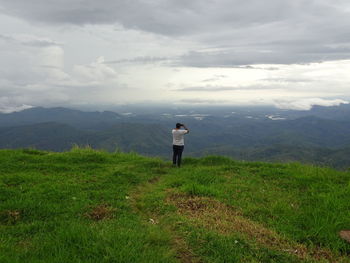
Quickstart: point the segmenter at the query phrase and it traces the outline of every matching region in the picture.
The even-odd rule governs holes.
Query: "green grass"
[[[287,164],[276,164],[241,162],[222,157],[211,156],[199,159],[189,158],[184,160],[182,169],[175,168],[169,163],[156,158],[147,158],[136,154],[110,153],[88,149],[75,148],[68,152],[58,153],[30,150],[0,150],[0,262],[265,262],[349,262],[350,245],[339,238],[338,232],[343,229],[350,229],[350,173],[295,163]],[[304,247],[307,256],[301,256],[282,246],[277,240],[292,247]],[[249,225],[269,234],[250,234]],[[244,223],[244,227],[239,227],[236,221],[237,217]],[[267,243],[269,236],[278,238]],[[329,257],[318,257],[325,252]]]

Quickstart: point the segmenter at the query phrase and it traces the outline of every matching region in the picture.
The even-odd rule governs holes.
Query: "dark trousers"
[[[180,167],[181,163],[182,154],[184,147],[185,146],[173,145],[173,164],[176,165]]]

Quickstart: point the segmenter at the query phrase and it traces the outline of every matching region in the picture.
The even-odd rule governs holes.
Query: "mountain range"
[[[271,108],[226,108],[174,109],[168,110],[165,114],[165,108],[152,113],[132,112],[124,112],[118,113],[111,111],[95,112],[86,112],[74,109],[62,108],[46,108],[38,107],[7,114],[0,114],[0,148],[34,148],[43,150],[64,151],[71,149],[75,145],[84,146],[88,145],[94,148],[110,151],[135,151],[142,154],[167,158],[171,155],[171,130],[176,122],[185,122],[190,129],[190,134],[186,137],[185,155],[190,156],[201,156],[211,154],[227,155],[241,160],[260,161],[298,161],[342,168],[350,168],[350,108],[347,104],[340,107],[317,107],[309,112],[283,111]]]

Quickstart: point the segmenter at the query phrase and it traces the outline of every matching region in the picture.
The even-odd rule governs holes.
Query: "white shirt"
[[[183,146],[184,144],[184,134],[188,133],[188,131],[186,130],[174,129],[172,130],[173,138],[173,145]]]

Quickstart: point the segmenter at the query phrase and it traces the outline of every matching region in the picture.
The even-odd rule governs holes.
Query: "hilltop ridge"
[[[135,153],[110,153],[88,149],[75,148],[68,152],[58,153],[28,149],[20,150],[0,150],[0,262],[188,262],[349,262],[350,245],[339,237],[339,231],[350,228],[349,196],[350,192],[350,173],[296,163],[278,164],[236,161],[225,157],[211,156],[200,158],[185,158],[181,169],[174,168],[170,163],[157,158],[144,157]]]

